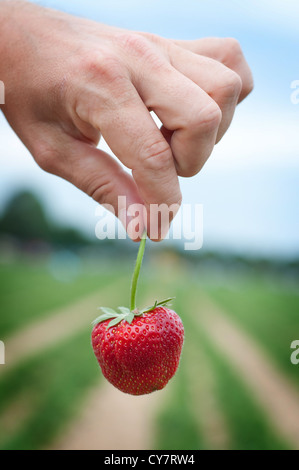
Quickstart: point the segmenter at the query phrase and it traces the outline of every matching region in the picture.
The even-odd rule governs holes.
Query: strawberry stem
[[[147,236],[146,232],[144,232],[141,239],[139,247],[133,275],[131,286],[131,297],[130,310],[132,311],[136,310],[136,296],[138,280],[145,249],[145,245]]]

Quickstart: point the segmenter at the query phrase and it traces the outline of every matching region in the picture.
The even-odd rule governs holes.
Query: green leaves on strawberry
[[[174,298],[169,298],[164,300],[157,302],[159,301],[155,301],[154,305],[146,308],[141,311],[144,313],[149,312],[159,307],[170,305],[170,304]]]
[[[105,307],[99,307],[103,312],[103,314],[96,318],[92,324],[95,325],[109,319],[113,319],[107,324],[107,329],[118,324],[123,320],[130,324],[131,324],[134,318],[140,316],[144,313],[149,312],[160,306],[165,306],[169,304],[174,298],[170,298],[160,301],[155,301],[154,305],[151,306],[139,311],[138,308],[132,311],[126,307],[118,307],[119,313],[111,308]]]
[[[110,319],[112,319],[107,326],[107,329],[118,324],[119,323],[124,320],[125,321],[130,324],[131,324],[134,318],[134,313],[129,310],[128,308],[124,307],[118,307],[119,311],[119,312],[116,311],[110,308],[101,307],[100,309],[103,311],[103,314],[98,317],[93,323],[93,325],[104,321]]]

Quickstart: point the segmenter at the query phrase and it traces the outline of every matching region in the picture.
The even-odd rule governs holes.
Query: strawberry
[[[184,338],[184,329],[180,317],[172,310],[163,306],[165,301],[152,308],[142,312],[135,313],[131,323],[126,320],[132,312],[128,309],[121,308],[121,314],[113,313],[106,309],[102,309],[107,313],[102,316],[104,321],[96,322],[92,332],[92,345],[103,374],[110,383],[123,392],[135,395],[147,394],[163,388],[174,375],[178,367]],[[110,326],[107,316],[111,317],[117,315]],[[115,320],[120,322],[115,326]]]
[[[103,374],[110,383],[123,392],[135,395],[147,394],[163,388],[174,375],[178,367],[184,339],[184,328],[180,317],[172,310],[167,307],[172,298],[157,302],[152,306],[142,310],[136,309],[136,296],[137,284],[144,252],[146,236],[143,236],[141,240],[131,286],[131,308],[119,307],[118,312],[110,308],[100,308],[104,313],[93,322],[94,326],[92,332],[92,346]]]

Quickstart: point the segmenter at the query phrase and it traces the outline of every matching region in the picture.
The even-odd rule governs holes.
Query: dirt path
[[[36,402],[36,397],[33,393],[25,392],[21,396],[17,396],[3,411],[0,415],[0,449],[3,449],[3,445],[15,434],[21,429],[23,425],[30,416],[34,409]]]
[[[299,449],[299,393],[293,384],[278,370],[258,344],[236,325],[231,318],[210,300],[202,295],[202,306],[199,315],[200,325],[216,347],[229,361],[260,404],[278,435],[282,435],[294,448]],[[121,393],[104,381],[89,393],[80,418],[71,426],[63,439],[54,445],[58,449],[148,449],[152,447],[154,433],[154,418],[159,408],[167,398],[169,387],[162,391],[141,397],[133,397]],[[76,333],[94,319],[97,306],[111,303],[111,297],[116,303],[119,281],[110,286],[65,308],[57,310],[44,319],[37,322],[17,333],[5,342],[6,350],[6,365],[2,367],[3,372],[16,365],[21,361],[35,355],[63,339]],[[213,448],[227,448],[229,440],[225,422],[209,391],[213,388],[212,378],[207,375],[207,385],[205,389],[198,390],[189,377],[190,389],[195,400],[198,393],[203,394],[201,399],[205,406],[205,412],[197,418],[202,420],[207,440]]]
[[[215,393],[215,378],[211,370],[209,362],[209,358],[199,344],[185,347],[185,358],[187,355],[188,361],[187,363],[188,385],[191,401],[190,399],[191,412],[195,417],[198,424],[199,432],[202,434],[206,449],[223,450],[230,448],[230,438],[229,427],[226,422],[226,420]]]
[[[153,448],[155,432],[155,418],[156,414],[166,398],[168,393],[167,389],[147,395],[137,397],[128,395],[121,392],[105,381],[91,391],[87,398],[80,417],[74,422],[70,423],[69,429],[64,432],[64,436],[51,446],[51,450],[144,450]]]
[[[291,444],[294,449],[299,449],[299,395],[298,391],[291,381],[280,372],[254,340],[251,338],[234,323],[225,312],[208,299],[202,296],[202,306],[199,318],[200,323],[206,333],[211,339],[216,347],[229,361],[265,411],[268,419],[278,434]]]
[[[134,397],[120,392],[103,379],[100,385],[90,391],[82,408],[82,412],[78,420],[70,424],[65,436],[54,444],[50,449],[74,449],[93,450],[102,449],[106,450],[121,449],[150,449],[153,444],[153,436],[155,435],[154,420],[157,411],[163,402],[167,393],[165,390],[141,397]],[[29,358],[54,345],[60,341],[75,334],[91,322],[97,315],[97,305],[103,305],[118,302],[117,293],[121,280],[114,284],[73,304],[48,314],[47,318],[36,322],[18,332],[6,341],[6,363],[4,372],[13,367],[22,361]],[[17,419],[12,419],[12,413],[9,411],[9,421],[11,426]]]
[[[48,313],[47,318],[37,321],[25,328],[19,331],[5,341],[6,361],[3,371],[4,372],[13,367],[20,362],[33,356],[44,350],[63,339],[71,336],[81,329],[88,326],[94,319],[99,314],[97,308],[100,305],[104,305],[112,300],[117,302],[117,288],[121,282],[121,279],[111,285],[68,306]]]

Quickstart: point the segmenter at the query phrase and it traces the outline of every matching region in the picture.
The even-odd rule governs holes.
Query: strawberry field
[[[298,331],[299,296],[294,284],[284,279],[248,272],[240,275],[233,272],[220,276],[212,272],[203,272],[173,258],[164,263],[162,258],[146,260],[138,292],[138,302],[141,307],[151,304],[157,297],[174,296],[173,306],[182,318],[185,329],[185,342],[178,372],[164,390],[142,397],[128,396],[113,388],[103,377],[93,354],[90,342],[91,322],[98,315],[97,306],[107,305],[115,308],[128,302],[132,267],[131,263],[113,263],[112,267],[81,262],[76,276],[61,279],[53,271],[47,260],[34,262],[23,259],[0,265],[0,300],[1,304],[0,337],[6,348],[6,364],[0,367],[0,449],[66,449],[70,448],[101,449],[287,449],[299,448],[299,368],[290,361],[290,345]]]

